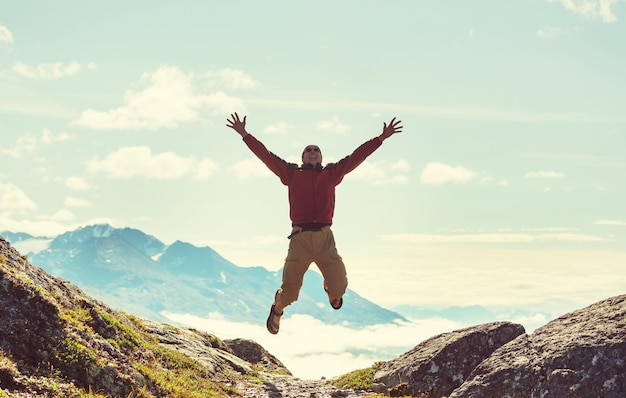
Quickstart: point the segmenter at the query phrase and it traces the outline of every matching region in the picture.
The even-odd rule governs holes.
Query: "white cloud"
[[[187,74],[175,67],[162,66],[152,73],[146,73],[141,77],[138,90],[127,90],[124,97],[122,106],[108,111],[98,111],[91,109],[85,111],[75,120],[70,124],[89,128],[106,130],[113,129],[143,129],[156,130],[160,128],[176,128],[180,123],[194,121],[200,119],[200,111],[204,108],[212,109],[213,113],[220,113],[225,114],[234,109],[243,108],[241,101],[231,97],[222,92],[216,92],[209,95],[195,92],[193,74]]]
[[[232,97],[223,92],[219,91],[208,95],[200,96],[199,100],[205,108],[208,108],[212,114],[221,115],[219,116],[230,114],[235,109],[240,109],[243,113],[245,109],[243,101],[238,98]]]
[[[535,232],[565,232],[574,231],[575,229],[567,227],[538,227],[536,228],[528,228],[524,229],[524,231]]]
[[[275,176],[257,157],[253,157],[237,162],[233,167],[233,169],[238,177],[238,178],[243,179],[254,177],[258,177],[265,178]]]
[[[17,138],[15,146],[12,148],[3,148],[2,151],[3,154],[16,158],[20,158],[26,153],[30,153],[34,151],[37,145],[37,139],[30,135],[26,135]]]
[[[80,72],[81,67],[78,62],[73,61],[68,64],[65,64],[61,62],[41,64],[34,66],[30,66],[20,62],[15,63],[12,68],[17,74],[30,79],[40,79],[49,80],[62,78],[62,77],[75,75]]]
[[[68,222],[73,216],[71,212],[67,211],[60,211],[51,216],[42,215],[21,220],[17,220],[6,214],[0,213],[0,225],[3,229],[14,232],[23,232],[34,236],[43,237],[54,237],[66,232],[71,231],[84,226],[98,224],[108,224],[116,228],[123,228],[128,226],[127,222],[116,219],[105,217],[95,217],[81,223],[72,222]]]
[[[185,74],[177,68],[171,67],[162,67],[153,73],[146,73],[140,78],[141,85],[145,86],[142,90],[138,91],[129,90],[125,93],[123,106],[106,112],[101,112],[89,109],[83,112],[79,119],[71,123],[79,126],[103,129],[156,129],[162,127],[176,127],[179,122],[194,120],[198,117],[197,111],[200,106],[199,98],[192,93],[191,77]]]
[[[612,23],[617,21],[617,18],[611,8],[620,1],[618,0],[546,0],[549,2],[557,2],[562,4],[567,9],[585,17],[591,19],[601,18],[605,23]]]
[[[0,42],[3,42],[11,44],[14,43],[14,39],[9,29],[4,26],[0,25]]]
[[[603,225],[622,226],[626,226],[626,221],[622,220],[597,220],[599,221],[594,222],[594,224],[599,225]]]
[[[210,159],[201,159],[196,166],[196,170],[194,178],[200,180],[205,180],[212,176],[218,168],[218,165]]]
[[[69,188],[75,190],[88,190],[90,187],[88,183],[81,177],[68,177],[65,181],[65,185]]]
[[[9,214],[0,211],[0,225],[3,230],[14,232],[24,232],[33,236],[48,237],[54,237],[68,231],[72,231],[80,227],[97,224],[108,224],[116,228],[123,228],[128,226],[127,222],[112,218],[106,217],[95,217],[81,223],[75,222],[73,214],[66,210],[61,210],[51,216],[47,215],[28,216],[21,220],[16,219]],[[0,193],[2,188],[0,186]]]
[[[28,239],[16,242],[12,242],[12,246],[21,253],[25,254],[34,253],[38,253],[49,248],[52,239],[33,238],[35,239]]]
[[[64,205],[68,207],[92,207],[92,203],[90,201],[83,199],[71,197],[67,197],[64,201]]]
[[[563,29],[559,27],[545,27],[547,28],[539,29],[536,34],[538,38],[543,39],[548,39],[555,38],[559,36],[563,33],[564,33],[564,29]]]
[[[55,142],[60,142],[68,140],[70,138],[67,133],[63,133],[56,135],[52,133],[49,129],[44,128],[40,139],[30,134],[25,135],[17,138],[13,147],[0,147],[0,154],[16,158],[20,158],[25,154],[34,152],[40,142],[45,144],[49,144]]]
[[[531,178],[552,179],[557,179],[562,178],[566,175],[565,174],[561,172],[549,171],[539,171],[535,172],[529,172],[525,174],[525,178]]]
[[[498,180],[495,178],[491,176],[482,176],[478,181],[482,184],[493,184],[491,183],[501,186],[505,186],[503,187],[509,186],[509,185],[508,181],[504,179]]]
[[[101,159],[95,158],[87,162],[87,170],[92,173],[106,173],[110,178],[125,179],[136,178],[159,179],[174,179],[183,177],[190,174],[200,179],[206,179],[216,167],[210,159],[197,160],[193,157],[183,157],[171,152],[165,152],[158,154],[153,154],[150,148],[146,146],[138,146],[136,147],[123,147]]]
[[[292,126],[287,123],[287,122],[281,121],[277,122],[267,126],[263,131],[268,134],[284,134],[288,132],[288,131]]]
[[[67,210],[63,209],[51,216],[51,221],[58,222],[62,222],[60,223],[66,222],[73,221],[75,218],[74,214]]]
[[[56,236],[69,230],[74,230],[77,226],[72,225],[72,226],[46,219],[30,219],[17,221],[0,213],[0,225],[5,229],[14,232],[23,232],[35,236],[40,236],[51,237]]]
[[[552,241],[571,242],[591,242],[606,241],[603,237],[585,234],[567,233],[538,234],[518,233],[476,233],[474,234],[393,234],[380,236],[383,241],[414,244],[447,244],[470,243],[498,244],[505,243],[527,243]]]
[[[387,175],[385,171],[382,168],[383,161],[379,161],[373,162],[365,161],[360,164],[358,168],[351,172],[346,178],[351,179],[363,180],[370,181],[379,181],[384,180]]]
[[[321,130],[327,131],[333,133],[346,133],[350,131],[351,127],[341,122],[338,116],[335,116],[330,119],[322,121],[316,122],[316,127]]]
[[[63,132],[59,134],[53,134],[49,129],[45,128],[44,128],[42,132],[41,141],[42,143],[49,144],[55,142],[62,142],[66,141],[70,139],[70,137],[68,133]]]
[[[401,159],[393,163],[386,161],[377,161],[373,162],[365,161],[349,174],[346,178],[360,180],[369,182],[374,185],[393,184],[403,184],[409,181],[407,174],[410,169],[410,164],[405,159]]]
[[[536,236],[536,241],[550,241],[573,242],[593,242],[606,241],[607,239],[603,237],[599,236],[592,235],[586,234],[564,233],[558,233],[554,234],[540,234]]]
[[[34,136],[26,135],[28,136],[19,137],[16,142],[17,144],[17,148],[25,152],[33,152],[35,149],[37,145],[37,140]]]
[[[439,162],[433,162],[426,165],[420,176],[420,180],[422,184],[431,185],[440,185],[452,183],[456,184],[461,183],[465,184],[471,181],[479,175],[478,173],[460,166],[455,167]]]
[[[410,163],[403,159],[398,160],[398,161],[391,165],[391,170],[401,172],[409,172],[410,170]]]
[[[0,211],[12,211],[33,210],[37,208],[37,205],[17,186],[13,184],[9,184],[0,182]]]
[[[245,89],[257,87],[258,83],[251,76],[242,71],[228,68],[224,68],[216,71],[209,71],[204,74],[205,77],[211,79],[217,78],[219,84],[223,85],[226,89]]]

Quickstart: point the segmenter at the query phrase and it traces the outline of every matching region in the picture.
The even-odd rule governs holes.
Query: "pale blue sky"
[[[362,295],[382,305],[410,304],[428,306],[471,305],[561,312],[626,290],[626,184],[626,101],[625,2],[616,0],[452,1],[368,1],[306,2],[199,1],[2,2],[0,9],[0,229],[49,236],[97,222],[140,229],[168,243],[177,239],[211,247],[238,265],[280,269],[287,248],[289,225],[286,188],[255,159],[236,133],[225,126],[230,111],[248,115],[248,130],[280,156],[295,162],[305,144],[320,144],[326,162],[341,159],[364,141],[380,133],[383,123],[396,116],[404,122],[404,132],[390,139],[338,187],[334,231],[349,272],[350,286]]]

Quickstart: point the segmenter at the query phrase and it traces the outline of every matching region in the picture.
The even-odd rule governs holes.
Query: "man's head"
[[[309,164],[313,166],[319,164],[321,165],[322,160],[322,156],[320,148],[316,145],[307,145],[304,149],[302,153],[302,160],[303,164]]]

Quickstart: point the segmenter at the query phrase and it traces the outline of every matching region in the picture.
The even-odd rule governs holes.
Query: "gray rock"
[[[400,394],[422,395],[430,397],[444,397],[461,385],[475,368],[494,351],[525,332],[523,326],[507,322],[493,322],[439,335],[431,338],[421,343],[413,349],[394,360],[382,364],[375,374],[374,381],[385,385],[391,389],[397,386],[402,386]]]
[[[390,391],[389,390],[384,384],[380,383],[373,383],[371,390],[376,393],[386,394]]]
[[[599,302],[588,307],[562,316],[529,335],[523,335],[494,352],[492,356],[475,369],[465,383],[449,397],[534,397],[549,398],[572,397],[591,397],[622,398],[626,396],[626,295],[621,295]]]
[[[253,371],[250,363],[230,352],[224,344],[223,348],[220,344],[221,342],[216,336],[194,329],[178,328],[147,320],[142,320],[146,330],[156,337],[160,344],[170,349],[175,350],[185,355],[198,361],[205,366],[208,372],[215,376],[219,374],[228,373],[251,374]]]
[[[284,364],[278,360],[275,356],[271,354],[260,345],[252,340],[240,339],[233,339],[231,340],[224,340],[224,344],[238,357],[254,365],[261,365],[266,370],[276,372],[287,375],[292,375],[290,371],[286,368]]]

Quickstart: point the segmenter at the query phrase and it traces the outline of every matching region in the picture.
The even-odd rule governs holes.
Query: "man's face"
[[[304,150],[302,156],[302,160],[304,164],[310,164],[314,166],[318,164],[321,164],[322,160],[322,156],[321,151],[319,147],[315,145],[308,145]]]

